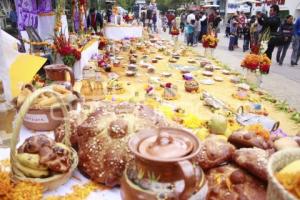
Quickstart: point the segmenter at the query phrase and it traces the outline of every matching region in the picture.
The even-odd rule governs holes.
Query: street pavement
[[[292,49],[290,47],[285,58],[283,65],[279,66],[276,61],[277,48],[274,50],[271,69],[269,75],[264,75],[262,80],[261,88],[267,91],[276,98],[282,100],[286,100],[290,106],[300,111],[300,61],[298,66],[292,68],[290,64]],[[243,40],[239,40],[239,48],[229,52],[228,48],[229,38],[226,38],[224,32],[221,32],[218,36],[219,40],[219,44],[214,52],[214,57],[216,58],[233,69],[237,71],[243,72],[243,70],[240,66],[241,61],[247,53],[247,52],[244,53],[242,48],[243,44]],[[165,39],[171,39],[171,36],[164,32],[160,32],[161,37]],[[193,48],[197,51],[203,52],[204,50],[200,43],[199,45]],[[183,37],[182,34],[178,39],[183,42]]]

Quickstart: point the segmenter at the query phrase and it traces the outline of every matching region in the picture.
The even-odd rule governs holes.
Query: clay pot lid
[[[171,131],[167,129],[159,129],[157,134],[155,134],[140,141],[140,142],[137,149],[140,154],[144,156],[149,158],[162,159],[170,159],[181,158],[186,156],[191,153],[194,147],[194,145],[192,141],[189,140],[191,139],[184,134],[186,133],[179,129],[176,130],[172,129],[172,131]]]

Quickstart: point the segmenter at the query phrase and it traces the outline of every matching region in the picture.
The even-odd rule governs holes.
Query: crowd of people
[[[264,53],[271,59],[275,48],[277,47],[276,60],[279,65],[282,65],[286,55],[287,51],[291,45],[293,50],[290,63],[293,66],[298,65],[300,54],[300,18],[294,20],[293,16],[289,15],[282,19],[279,16],[279,5],[272,5],[270,8],[269,15],[259,12],[249,18],[242,12],[238,12],[229,17],[226,25],[225,34],[229,39],[228,50],[233,51],[239,47],[238,44],[239,39],[243,39],[243,44],[242,46],[243,52],[250,51],[253,53]],[[203,35],[208,34],[212,34],[217,38],[220,31],[220,23],[222,19],[219,13],[213,9],[206,11],[185,11],[176,16],[175,11],[170,11],[165,13],[159,14],[155,6],[153,4],[153,8],[150,6],[143,8],[139,14],[134,14],[134,18],[145,27],[146,27],[154,33],[158,33],[158,21],[160,16],[163,31],[167,31],[172,35],[184,34],[184,40],[188,46],[197,46],[202,40]],[[87,19],[87,26],[97,30],[97,25],[98,23],[101,29],[103,25],[103,18],[95,9],[91,9]]]
[[[219,25],[222,20],[219,13],[212,9],[209,13],[203,11],[199,12],[195,11],[190,11],[181,13],[177,18],[173,12],[169,12],[162,16],[162,22],[164,31],[168,29],[169,33],[172,34],[172,30],[176,29],[180,30],[180,32],[184,34],[184,38],[186,43],[191,46],[195,46],[199,43],[201,43],[203,35],[208,33],[213,34],[217,37],[217,33],[219,32]]]
[[[277,47],[276,61],[280,65],[282,65],[286,55],[286,53],[292,42],[292,46],[293,50],[291,58],[291,66],[298,65],[300,54],[300,19],[299,17],[294,24],[294,17],[291,15],[286,16],[282,21],[279,15],[279,5],[272,5],[270,9],[269,15],[259,12],[247,19],[246,15],[242,12],[238,12],[232,16],[228,19],[225,32],[227,37],[229,37],[229,43],[228,48],[231,52],[236,48],[238,48],[238,39],[243,37],[243,50],[244,52],[249,50],[253,53],[265,53],[271,60],[274,49]]]

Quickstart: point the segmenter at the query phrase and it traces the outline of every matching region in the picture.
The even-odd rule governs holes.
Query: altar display
[[[124,36],[121,32],[104,36],[92,30],[85,30],[84,24],[80,22],[78,32],[70,34],[68,39],[63,33],[60,19],[64,6],[59,4],[56,23],[54,42],[46,45],[54,58],[54,64],[42,66],[46,60],[42,57],[25,54],[4,65],[11,70],[4,80],[9,80],[13,90],[0,79],[0,199],[44,199],[48,200],[65,199],[110,199],[119,200],[144,199],[221,200],[230,199],[283,200],[299,198],[300,166],[299,112],[283,102],[274,98],[249,79],[246,74],[238,73],[210,55],[195,51],[176,40],[171,41],[161,39],[159,35],[143,30],[141,37]],[[263,55],[258,56],[248,55],[241,64],[246,70],[259,75],[266,75],[272,63]],[[205,48],[216,48],[218,40],[214,36],[206,35],[203,40]],[[105,25],[129,32],[125,25],[116,23]],[[87,1],[74,1],[75,5],[83,11]],[[11,100],[5,96],[9,90],[15,98]],[[156,10],[156,5],[153,0],[148,7]],[[41,68],[45,71],[45,76],[36,72]],[[0,51],[4,50],[0,42]]]

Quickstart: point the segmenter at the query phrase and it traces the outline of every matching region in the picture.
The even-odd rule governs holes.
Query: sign
[[[284,5],[285,4],[285,0],[267,0],[264,2],[268,5],[272,5],[275,4],[280,5]]]
[[[25,30],[25,27],[28,26],[32,26],[33,28],[37,28],[38,24],[38,17],[36,0],[15,0],[16,8],[18,19],[18,26],[19,30]]]

